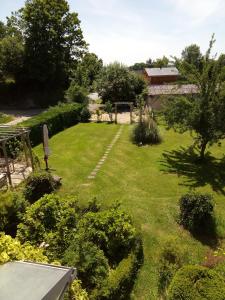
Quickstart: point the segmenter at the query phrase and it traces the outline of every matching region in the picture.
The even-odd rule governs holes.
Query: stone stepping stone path
[[[122,132],[123,126],[121,126],[113,139],[111,143],[107,147],[105,152],[99,161],[94,169],[87,178],[91,180],[95,179],[96,176],[98,172],[101,168],[102,166],[105,162],[112,148],[119,138]]]

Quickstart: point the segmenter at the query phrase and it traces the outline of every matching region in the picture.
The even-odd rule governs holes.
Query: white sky
[[[128,64],[145,61],[149,58],[156,58],[165,55],[169,56],[174,55],[179,56],[183,48],[192,43],[196,43],[205,51],[212,33],[215,33],[217,41],[215,47],[215,52],[225,52],[225,0],[137,0],[69,0],[71,10],[78,12],[85,38],[90,45],[90,51],[94,52],[103,59],[104,63],[108,63],[116,60]],[[0,0],[0,19],[4,19],[12,10],[16,10],[24,4],[24,0]]]

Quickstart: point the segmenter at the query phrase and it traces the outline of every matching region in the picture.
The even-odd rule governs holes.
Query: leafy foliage
[[[63,0],[59,1],[55,0],[27,0],[22,11],[21,17],[24,22],[25,30],[25,60],[27,75],[29,79],[42,83],[50,84],[52,83],[65,84],[69,73],[69,69],[75,59],[80,57],[86,46],[80,26],[80,22],[77,13],[70,13],[67,1]]]
[[[199,46],[195,44],[191,44],[191,45],[186,47],[182,52],[182,61],[194,66],[195,66],[196,69],[200,69],[201,65],[202,58],[203,58],[201,53],[200,48]]]
[[[39,199],[46,194],[49,194],[56,190],[57,186],[57,182],[56,182],[51,174],[47,172],[41,172],[37,173],[34,173],[29,176],[26,180],[24,190],[24,195],[27,200],[31,203],[33,203]]]
[[[75,86],[76,85],[84,88],[89,91],[93,90],[95,82],[98,76],[102,69],[103,65],[103,64],[102,60],[98,58],[96,54],[92,53],[86,53],[82,58],[82,59],[74,68],[72,72],[72,77],[71,84]]]
[[[75,102],[80,103],[87,104],[88,100],[88,96],[87,98],[88,93],[86,89],[82,86],[80,86],[73,82],[71,82],[71,84],[67,91],[66,92],[66,99],[70,102]]]
[[[16,239],[14,239],[10,236],[3,233],[0,233],[0,264],[3,264],[9,261],[16,260],[28,260],[38,262],[48,263],[48,259],[45,255],[44,257],[43,251],[42,249],[38,249],[32,246],[28,243],[22,244]]]
[[[6,123],[11,121],[12,119],[12,117],[3,113],[0,112],[0,124]]]
[[[57,258],[61,256],[70,243],[70,238],[76,226],[79,217],[78,214],[78,208],[76,199],[69,197],[62,200],[58,195],[50,194],[43,197],[30,206],[23,217],[23,222],[18,226],[18,230],[17,235],[20,240],[24,242],[29,241],[34,245],[38,245],[42,244],[47,245],[47,250],[49,257]]]
[[[97,289],[97,288],[92,291],[90,295],[91,299],[112,299],[110,300],[117,299],[127,299],[130,297],[130,293],[132,289],[137,273],[143,261],[143,252],[141,238],[137,236],[135,244],[130,253],[127,257],[123,258],[115,269],[111,270],[109,274],[102,283],[101,287]]]
[[[20,36],[17,35],[15,36],[6,35],[3,39],[0,39],[0,68],[5,78],[6,78],[10,77],[15,79],[13,80],[16,80],[20,74],[23,67],[24,61],[24,46]]]
[[[30,133],[30,138],[33,145],[36,145],[42,142],[43,138],[43,132],[42,128],[44,124],[47,124],[49,133],[49,137],[69,127],[78,123],[81,119],[81,114],[83,107],[83,105],[75,103],[62,103],[52,107],[40,114],[31,118],[19,124],[30,128],[31,132]],[[85,121],[83,117],[82,121]]]
[[[109,209],[96,212],[89,212],[84,215],[80,220],[77,226],[77,235],[74,237],[78,244],[85,240],[87,240],[97,245],[100,249],[104,251],[105,256],[109,259],[111,265],[117,264],[121,259],[129,253],[131,249],[135,242],[136,237],[136,233],[135,229],[132,224],[130,216],[120,209],[120,208],[116,206]]]
[[[199,70],[196,66],[185,61],[181,62],[178,66],[181,74],[190,82],[196,85],[199,94],[182,97],[174,97],[174,101],[169,100],[165,113],[165,118],[168,126],[180,131],[180,132],[191,131],[195,131],[195,145],[197,145],[200,150],[200,159],[203,160],[205,156],[205,151],[208,144],[212,145],[225,137],[225,125],[224,121],[225,107],[225,97],[224,68],[222,56],[215,60],[210,57],[213,44],[215,42],[213,36],[208,50],[201,60],[201,67]]]
[[[207,194],[202,194],[195,192],[190,192],[180,198],[180,223],[186,228],[192,232],[197,232],[210,231],[213,223],[213,218],[214,216],[213,211],[214,205],[212,196]]]
[[[189,257],[188,250],[179,244],[178,240],[174,238],[173,239],[169,239],[164,243],[159,255],[158,270],[159,279],[158,283],[159,293],[162,295],[167,294],[167,289],[171,281],[175,274],[183,265],[188,263]]]
[[[97,246],[93,243],[86,240],[81,241],[78,243],[76,239],[72,241],[69,247],[66,251],[63,259],[63,263],[67,265],[74,266],[78,269],[78,276],[87,290],[100,287],[103,279],[108,276],[109,268],[108,261],[106,257],[104,256],[104,252]]]
[[[111,123],[113,120],[113,114],[112,116],[113,110],[113,106],[111,102],[109,101],[108,100],[105,104],[105,111],[108,113],[110,121]]]
[[[176,300],[180,299],[187,300],[205,299],[212,300],[223,300],[225,293],[225,282],[224,278],[219,275],[218,273],[213,270],[204,267],[198,266],[185,266],[177,272],[170,285],[169,290],[169,295],[168,300]]]
[[[21,222],[22,218],[22,216],[25,212],[26,208],[29,204],[19,192],[14,192],[8,191],[6,192],[1,192],[0,195],[0,231],[3,231],[7,234],[14,235],[16,234],[17,225]]]
[[[64,300],[87,300],[89,299],[86,290],[82,289],[81,282],[80,280],[74,280],[70,287],[68,292],[64,296]]]
[[[115,62],[116,63],[110,64],[107,67],[103,67],[102,71],[99,76],[97,83],[97,87],[98,91],[104,102],[109,101],[113,103],[117,101],[123,101],[128,102],[135,101],[138,94],[141,94],[146,85],[146,84],[143,78],[129,71],[129,69],[123,65]]]

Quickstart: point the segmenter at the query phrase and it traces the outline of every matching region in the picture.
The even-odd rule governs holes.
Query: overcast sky
[[[86,41],[90,44],[89,49],[103,59],[105,64],[116,60],[129,65],[135,62],[145,61],[149,58],[156,58],[165,55],[169,56],[174,55],[179,56],[183,48],[192,43],[198,43],[203,51],[205,51],[212,33],[216,34],[216,43],[214,52],[225,52],[225,0],[69,0],[71,10],[78,12],[81,21],[81,25]],[[23,6],[24,0],[0,0],[0,19],[4,20],[7,15]]]

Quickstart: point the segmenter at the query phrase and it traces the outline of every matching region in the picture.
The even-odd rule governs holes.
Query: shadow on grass
[[[201,230],[193,232],[191,232],[192,236],[199,241],[204,245],[206,245],[213,249],[215,249],[218,247],[219,243],[219,241],[216,228],[215,220],[213,217],[210,221],[209,219],[206,225],[205,223],[204,229],[203,227]]]
[[[194,151],[187,148],[182,147],[178,150],[167,151],[162,154],[163,157],[161,161],[162,171],[171,173],[175,173],[179,176],[184,176],[187,178],[183,184],[184,185],[195,188],[207,185],[208,184],[212,187],[213,191],[218,192],[225,195],[225,156],[221,159],[217,159],[211,156],[207,152],[204,162],[200,162],[198,155]]]

